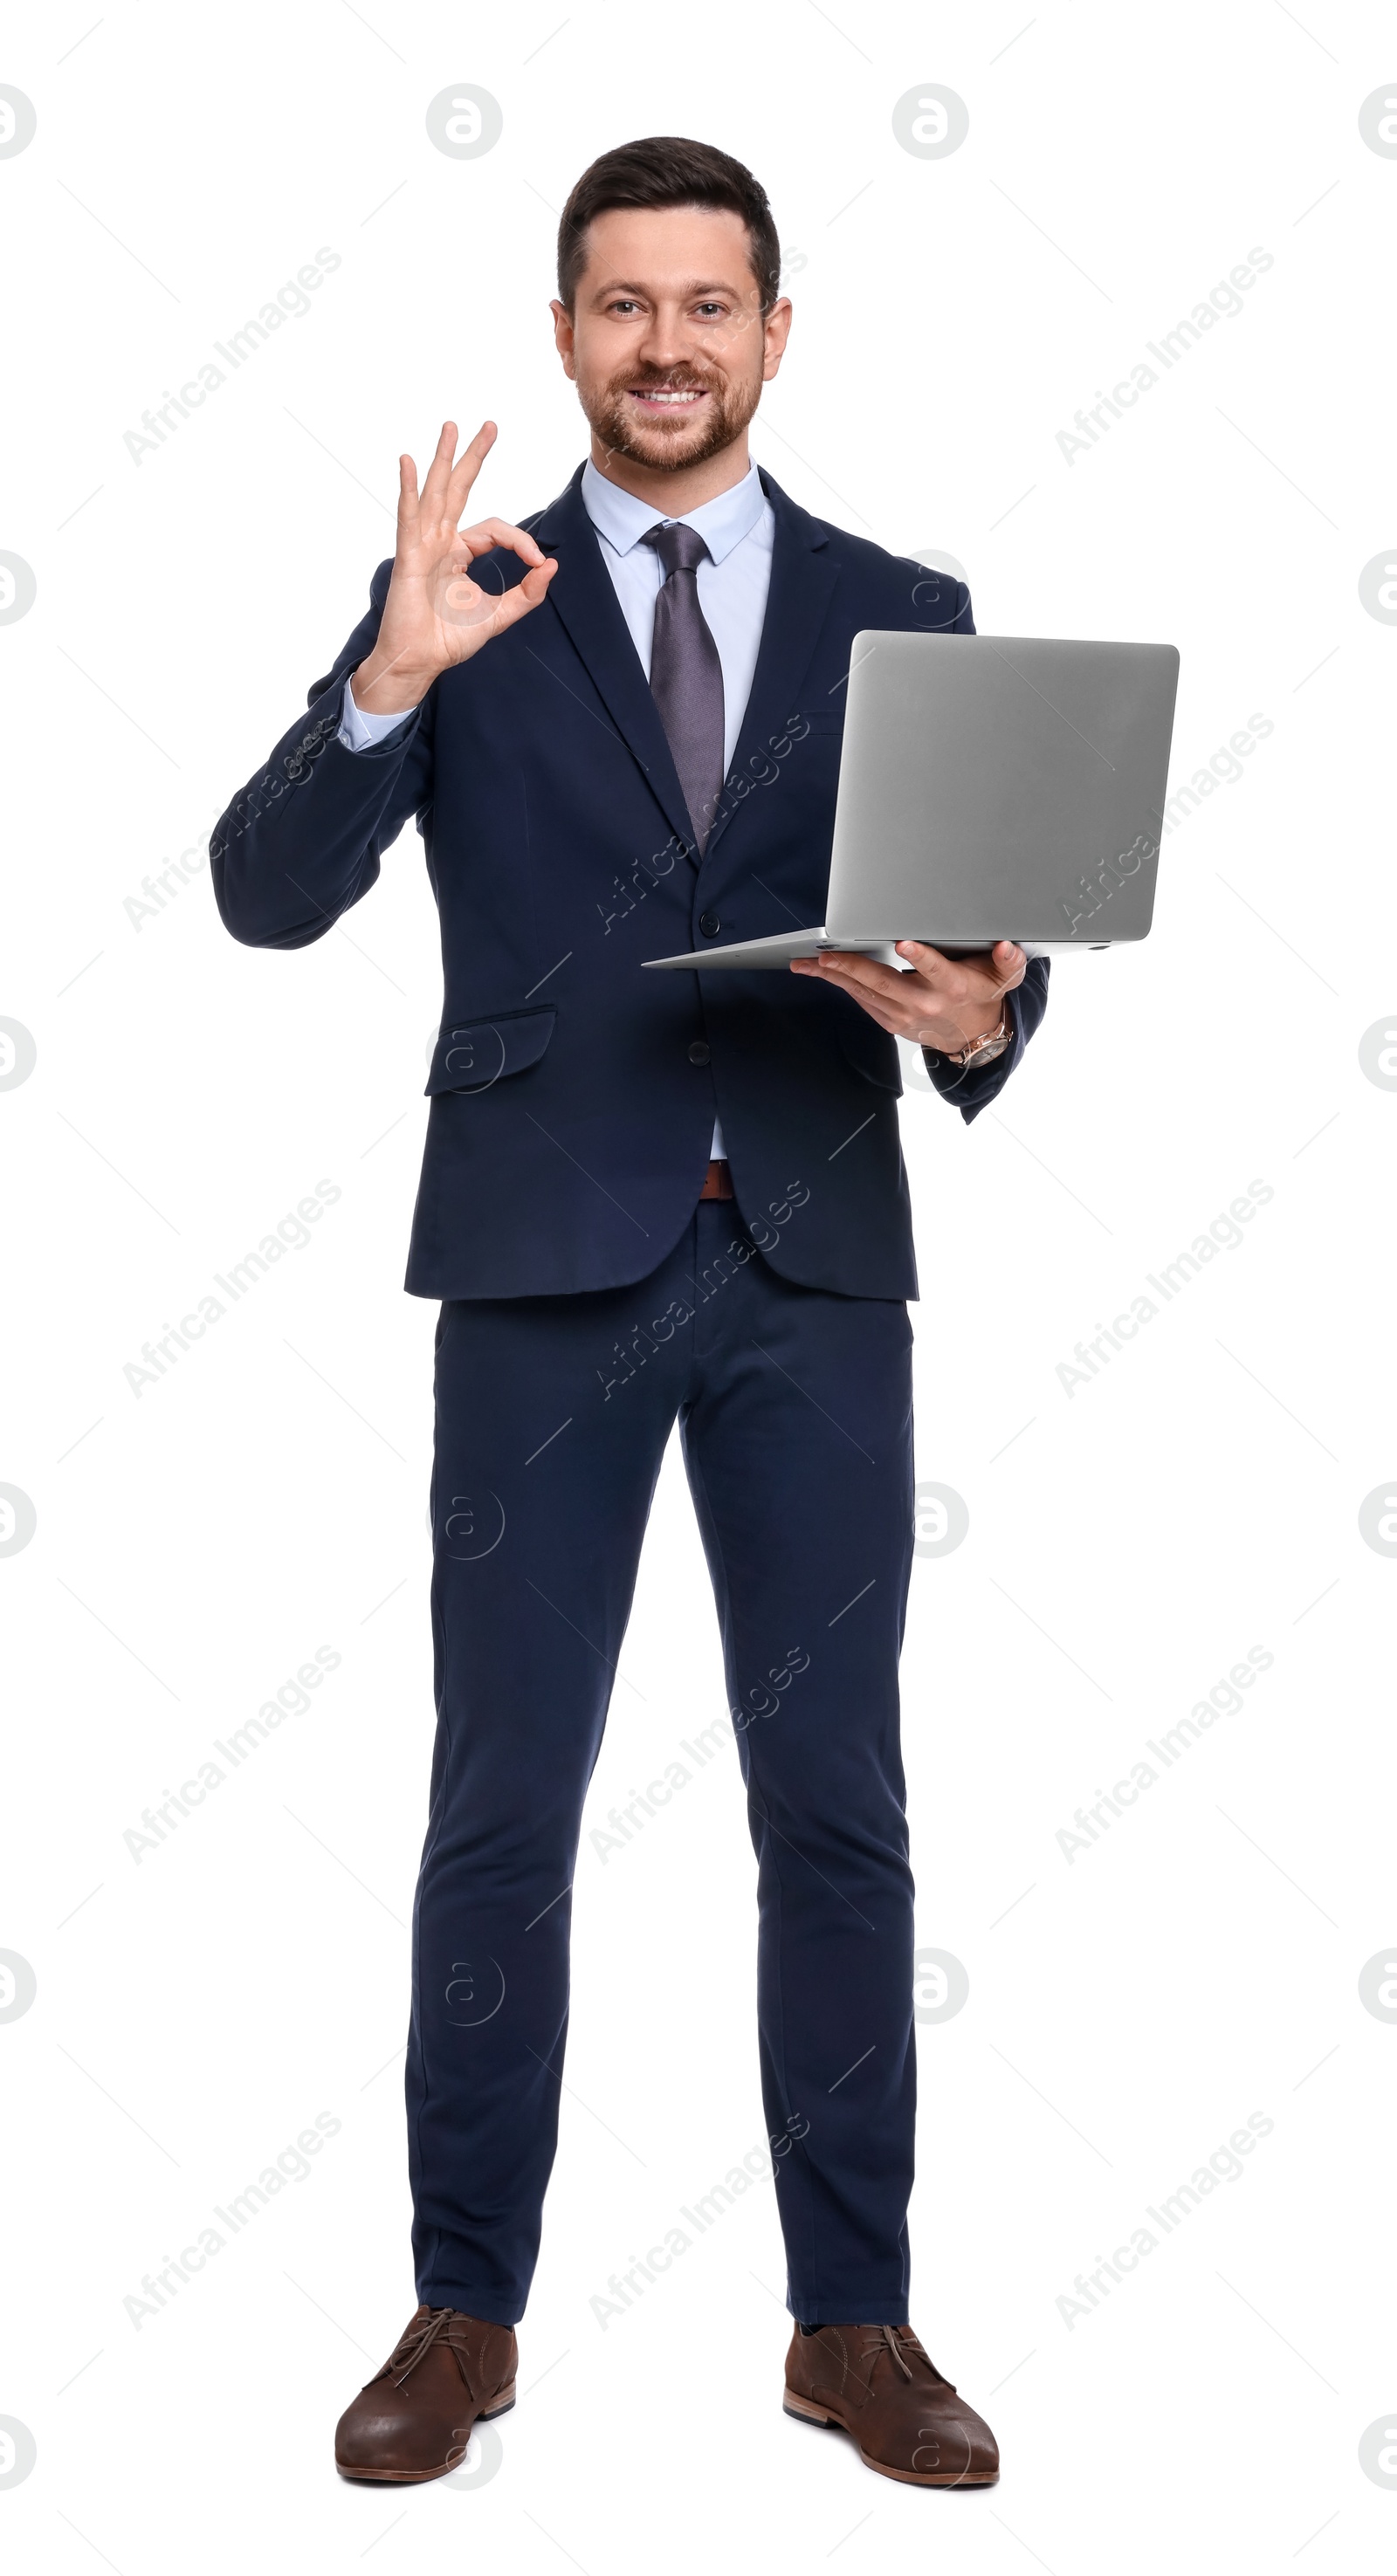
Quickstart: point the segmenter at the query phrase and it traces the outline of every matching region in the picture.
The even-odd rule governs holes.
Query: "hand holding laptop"
[[[1004,996],[1021,982],[1027,967],[1024,950],[1011,941],[998,941],[984,958],[950,959],[934,948],[911,940],[897,942],[897,954],[908,962],[906,971],[888,966],[861,952],[826,949],[815,957],[791,960],[791,973],[818,977],[841,988],[889,1033],[944,1054],[958,1053],[995,1029],[1002,1015]]]

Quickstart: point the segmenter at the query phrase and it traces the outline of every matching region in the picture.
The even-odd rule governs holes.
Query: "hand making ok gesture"
[[[496,426],[487,420],[454,465],[457,425],[446,422],[420,496],[413,457],[402,454],[394,566],[377,641],[352,680],[354,700],[366,713],[404,713],[417,705],[442,671],[466,660],[541,603],[556,567],[525,532],[499,519],[486,519],[461,532],[457,525],[481,466],[496,438]],[[529,568],[522,582],[507,590],[479,585],[471,577],[472,563],[495,547],[511,548]]]

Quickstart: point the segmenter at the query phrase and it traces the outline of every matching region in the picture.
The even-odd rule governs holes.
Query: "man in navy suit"
[[[823,919],[851,640],[861,628],[973,632],[967,588],[807,516],[748,457],[747,428],[790,331],[770,206],[749,171],[711,147],[660,137],[605,154],[577,183],[560,224],[556,344],[592,429],[589,461],[533,521],[458,526],[495,429],[487,422],[460,457],[447,422],[423,488],[403,456],[395,558],[373,577],[369,609],[296,725],[221,818],[210,845],[221,917],[240,941],[293,949],[319,937],[374,884],[383,852],[415,815],[442,924],[444,1003],[406,1287],[438,1301],[433,1604],[438,1725],[415,1928],[407,2092],[418,2308],[390,2358],[340,2419],[335,2456],[345,2476],[398,2483],[438,2476],[462,2458],[474,2421],[507,2409],[553,2153],[568,2013],[569,1889],[660,1458],[676,1419],[713,1583],[758,1873],[760,2068],[793,2315],[785,2409],[851,2431],[868,2466],[907,2483],[989,2483],[996,2443],[909,2329],[907,2213],[914,2149],[913,1921],[896,1678],[912,1546],[911,1224],[898,1132],[898,1035],[921,1044],[934,1086],[968,1120],[998,1094],[1043,1013],[1048,968],[1009,944],[960,964],[907,941],[905,973],[848,953],[776,973],[642,974],[643,959]]]

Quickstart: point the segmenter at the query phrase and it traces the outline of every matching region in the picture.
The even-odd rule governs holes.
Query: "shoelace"
[[[462,2358],[466,2357],[465,2341],[450,2332],[455,2313],[446,2307],[432,2312],[422,2324],[411,2327],[406,2331],[390,2360],[384,2367],[387,2374],[394,2376],[396,2386],[401,2388],[433,2344],[443,2340]],[[399,2363],[407,2363],[398,2376]]]
[[[863,2345],[863,2354],[876,2364],[876,2357],[884,2349],[890,2351],[895,2363],[905,2380],[911,2382],[915,2376],[906,2356],[901,2338],[905,2338],[906,2348],[926,2364],[936,2379],[940,2377],[919,2339],[910,2328],[899,2328],[885,2324],[872,2330],[872,2338]]]

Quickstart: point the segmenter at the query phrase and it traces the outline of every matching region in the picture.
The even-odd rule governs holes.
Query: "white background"
[[[36,104],[36,139],[0,167],[9,292],[3,546],[34,568],[36,604],[2,631],[9,863],[0,1011],[33,1032],[36,1070],[2,1095],[9,1330],[0,1477],[33,1499],[36,1535],[0,1564],[10,1651],[1,1944],[33,1964],[38,1998],[0,2033],[11,2111],[0,2411],[31,2429],[38,2464],[0,2497],[14,2566],[52,2571],[453,2566],[888,2566],[912,2546],[966,2570],[1391,2566],[1397,2498],[1360,2468],[1359,2439],[1397,2400],[1388,2332],[1393,2027],[1359,2001],[1359,1972],[1392,1938],[1391,1561],[1359,1535],[1361,1502],[1393,1474],[1391,1092],[1360,1069],[1359,1040],[1395,1004],[1389,818],[1393,628],[1362,606],[1359,573],[1393,541],[1389,346],[1395,164],[1360,138],[1360,103],[1397,74],[1389,12],[1353,5],[863,7],[415,6],[69,7],[9,11],[0,74]],[[923,2029],[912,2319],[1004,2445],[998,2489],[945,2497],[870,2478],[847,2442],[782,2417],[783,2261],[770,2188],[753,2191],[605,2330],[590,2301],[763,2135],[753,2023],[754,1870],[731,1749],[606,1864],[583,1837],[562,2140],[501,2465],[406,2493],[341,2485],[331,2427],[412,2309],[401,2085],[410,1914],[432,1728],[426,1516],[433,1308],[400,1292],[439,985],[434,919],[415,833],[341,930],[296,955],[242,950],[220,929],[204,869],[135,928],[123,902],[203,835],[330,665],[390,544],[397,450],[427,451],[443,416],[500,422],[479,505],[517,518],[558,490],[583,450],[547,317],[556,209],[587,159],[628,136],[679,129],[751,162],[772,194],[797,312],[789,356],[754,425],[754,451],[802,504],[900,551],[944,547],[967,567],[981,632],[1167,638],[1182,649],[1175,786],[1257,714],[1274,730],[1165,842],[1155,933],[1142,950],[1057,964],[1047,1020],[1001,1106],[970,1129],[915,1088],[902,1108],[919,1227],[919,1472],[965,1497],[966,1542],[915,1564],[904,1682],[919,1938],[965,1963],[966,2008]],[[724,1706],[715,1625],[681,1474],[669,1458],[587,1827]],[[122,1369],[323,1177],[342,1195],[296,1251],[139,1398]],[[311,1700],[139,1863],[124,1833],[323,1644],[342,1660]],[[342,265],[254,358],[138,464],[122,437],[325,245]],[[138,2329],[122,2303],[322,2111],[342,2124],[312,2166]],[[1056,1368],[1256,1178],[1275,1195],[1141,1335],[1069,1396]],[[1069,1862],[1057,1834],[1257,1644],[1274,1663],[1129,1813]],[[1068,464],[1056,437],[1257,246],[1275,263],[1134,409]],[[1271,2134],[1129,2277],[1069,2324],[1056,2304],[1255,2111]],[[432,147],[426,105],[463,80],[501,102],[503,138],[474,161]],[[967,102],[969,139],[942,161],[900,147],[893,105],[930,80]]]

